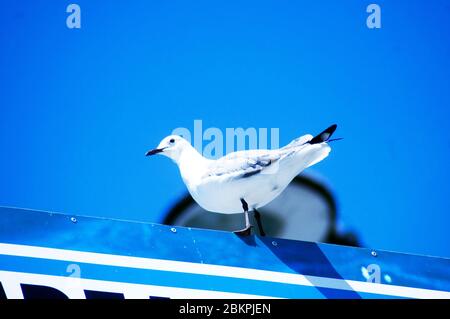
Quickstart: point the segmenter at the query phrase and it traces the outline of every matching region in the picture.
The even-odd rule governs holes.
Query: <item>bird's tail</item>
[[[307,134],[296,139],[287,145],[282,148],[286,150],[309,144],[311,145],[315,144],[319,144],[325,142],[330,142],[342,139],[343,138],[339,138],[331,139],[330,138],[335,131],[338,125],[334,124],[333,124],[319,134],[314,137],[312,135],[308,134]]]
[[[331,149],[328,143],[332,141],[340,140],[341,138],[330,139],[335,131],[338,125],[334,124],[329,127],[314,137],[306,143],[309,147],[305,149],[305,153],[304,158],[306,163],[306,167],[312,166],[327,157]]]
[[[331,149],[328,143],[338,139],[330,139],[337,127],[336,123],[329,127],[314,137],[308,134],[296,139],[282,149],[288,150],[287,157],[292,158],[292,164],[295,168],[294,171],[302,172],[302,170],[315,164],[327,157],[331,150]],[[292,157],[288,156],[293,153]]]
[[[308,143],[311,144],[316,144],[324,142],[329,142],[339,140],[343,138],[331,139],[330,138],[335,131],[338,125],[334,124],[332,125],[323,131],[319,134],[312,138]]]

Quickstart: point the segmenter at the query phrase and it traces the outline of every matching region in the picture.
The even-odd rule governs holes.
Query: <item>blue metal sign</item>
[[[66,215],[46,212],[0,207],[0,297],[13,298],[30,298],[38,296],[74,298],[321,298],[450,298],[450,259],[405,254],[308,242],[302,242],[254,236],[240,237],[232,233],[99,218]]]

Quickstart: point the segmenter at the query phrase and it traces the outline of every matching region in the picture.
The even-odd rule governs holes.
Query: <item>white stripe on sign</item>
[[[245,294],[202,290],[196,289],[137,284],[79,278],[26,273],[5,271],[0,271],[0,279],[8,299],[22,299],[24,298],[19,284],[28,284],[46,286],[50,283],[52,288],[59,290],[71,299],[86,299],[84,290],[90,290],[117,293],[122,293],[126,299],[149,299],[150,296],[176,299],[248,299],[273,298],[264,296]]]
[[[43,247],[0,243],[0,254],[7,255],[76,262],[131,268],[167,271],[172,272],[196,274],[214,276],[223,276],[227,277],[289,284],[346,290],[353,290],[359,292],[393,296],[411,298],[431,298],[450,299],[450,292],[392,285],[365,282],[304,275],[248,268],[195,263],[189,262],[126,256],[59,249]]]

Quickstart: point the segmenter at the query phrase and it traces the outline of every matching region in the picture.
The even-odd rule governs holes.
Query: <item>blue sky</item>
[[[382,29],[366,28],[366,6],[371,2],[359,1],[265,1],[113,1],[77,1],[81,8],[81,30],[69,29],[65,25],[67,1],[21,1],[2,3],[0,14],[0,205],[15,206],[79,214],[158,222],[176,200],[186,193],[175,165],[165,158],[148,159],[143,155],[176,127],[193,128],[194,119],[202,119],[204,127],[231,128],[237,127],[280,128],[280,145],[306,133],[318,132],[332,123],[337,123],[342,142],[336,143],[329,158],[313,168],[329,182],[338,200],[340,219],[348,228],[357,231],[365,244],[374,248],[450,257],[448,198],[450,139],[448,134],[450,97],[449,58],[450,4],[446,1],[379,1],[382,11]]]

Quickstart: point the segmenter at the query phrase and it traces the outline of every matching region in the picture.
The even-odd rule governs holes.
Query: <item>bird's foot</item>
[[[249,236],[251,234],[251,230],[252,226],[249,226],[241,230],[233,231],[233,233],[237,234],[235,235],[244,236]]]

